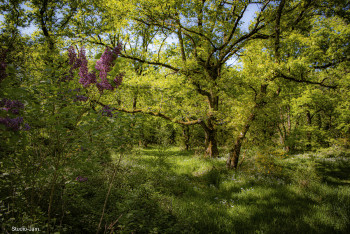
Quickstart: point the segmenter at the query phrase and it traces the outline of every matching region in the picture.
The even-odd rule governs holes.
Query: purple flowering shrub
[[[17,226],[31,222],[31,217],[40,217],[47,212],[52,193],[51,218],[56,219],[61,217],[60,209],[62,204],[68,204],[67,200],[63,200],[55,194],[62,194],[65,199],[65,193],[71,192],[77,197],[85,197],[81,190],[93,183],[103,184],[104,180],[92,173],[104,169],[98,162],[105,164],[110,163],[110,151],[116,144],[116,140],[109,136],[111,127],[107,117],[101,117],[101,111],[89,112],[89,87],[97,86],[101,92],[105,90],[113,90],[118,87],[109,74],[118,53],[117,49],[111,50],[102,58],[96,68],[90,68],[84,48],[77,51],[70,47],[68,54],[70,67],[64,66],[67,58],[57,56],[51,61],[44,63],[39,59],[38,70],[31,71],[29,66],[27,72],[33,80],[24,78],[22,83],[15,79],[18,75],[13,72],[7,74],[8,66],[4,59],[0,58],[0,81],[6,78],[5,82],[1,82],[0,93],[0,154],[9,176],[0,178],[0,184],[5,185],[2,194],[12,194],[12,190],[17,192],[10,199],[4,200],[5,208],[9,204],[14,207],[6,210],[0,207],[1,223],[14,218]],[[113,116],[113,109],[106,107],[102,112],[105,116]],[[68,82],[77,76],[77,82]],[[29,218],[23,218],[23,214],[28,214]],[[71,184],[65,183],[72,180],[76,182]],[[41,221],[46,224],[53,225],[45,221]],[[28,125],[27,120],[34,124]],[[34,211],[27,209],[33,207]],[[80,150],[74,150],[78,146]],[[77,90],[78,85],[82,86]]]
[[[4,117],[0,117],[0,124],[5,125],[6,129],[8,130],[15,131],[19,131],[23,122],[23,117],[19,117],[13,118],[9,117],[12,115],[18,115],[20,114],[20,110],[24,109],[24,104],[18,100],[10,100],[6,98],[2,98],[0,102],[0,110],[4,111],[6,116]],[[6,61],[6,51],[2,51],[0,54],[0,82],[8,76],[6,72],[6,69],[7,65],[5,59]],[[25,130],[29,130],[30,128],[28,124],[25,124],[24,128],[23,129]]]
[[[24,104],[17,100],[14,100],[14,101],[4,98],[0,101],[0,109],[6,112],[12,113],[13,115],[17,115],[21,112],[19,111],[24,108]],[[0,117],[0,124],[1,124],[5,125],[8,130],[16,131],[20,130],[21,126],[23,122],[23,117],[9,118],[11,117],[7,116],[5,117]],[[29,130],[30,128],[28,124],[26,123],[23,128],[25,130]]]
[[[68,53],[70,69],[70,77],[73,77],[73,71],[79,68],[79,82],[84,88],[88,88],[92,84],[96,84],[96,86],[101,93],[105,90],[113,90],[121,85],[124,74],[122,73],[118,74],[114,79],[114,85],[107,79],[108,73],[111,71],[115,61],[120,53],[122,45],[119,42],[118,46],[111,50],[107,46],[104,52],[100,58],[96,63],[95,68],[97,70],[89,71],[88,66],[88,61],[86,57],[86,52],[84,48],[81,48],[77,55],[73,46],[68,49]],[[95,74],[98,73],[98,76]]]
[[[8,99],[4,98],[0,101],[0,108],[3,110],[8,111],[14,114],[19,114],[19,110],[24,108],[24,104],[17,100],[12,101]]]
[[[25,130],[26,131],[30,130],[30,126],[26,123],[24,124],[22,129],[23,120],[23,117],[18,117],[12,118],[8,115],[16,115],[20,114],[20,110],[24,108],[24,104],[17,100],[14,100],[14,101],[4,98],[0,101],[0,109],[4,111],[6,115],[5,117],[0,117],[0,124],[5,125],[6,129],[9,130],[14,131],[18,131],[21,129]]]
[[[108,79],[108,74],[112,69],[114,65],[115,61],[118,57],[121,51],[122,47],[120,42],[115,48],[111,49],[107,46],[100,58],[95,65],[95,70],[89,71],[88,65],[88,61],[86,56],[86,52],[84,48],[79,49],[77,54],[73,46],[69,47],[68,52],[68,62],[70,66],[69,75],[70,78],[73,78],[74,74],[74,70],[78,70],[79,82],[84,88],[88,88],[94,83],[101,94],[106,90],[113,90],[118,88],[122,84],[124,73],[120,73],[116,75],[111,83]],[[113,108],[110,108],[108,105],[103,107],[102,112],[102,116],[113,117]],[[84,102],[88,101],[89,97],[83,95],[77,94],[74,98],[74,102],[81,101],[79,102]]]

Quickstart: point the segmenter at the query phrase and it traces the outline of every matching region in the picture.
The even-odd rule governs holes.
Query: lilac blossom
[[[6,111],[9,111],[14,114],[19,114],[19,110],[24,108],[24,104],[17,100],[12,101],[8,99],[4,98],[0,101],[0,108]]]
[[[97,86],[97,87],[102,94],[103,92],[104,89],[109,90],[114,90],[114,88],[107,80],[103,80],[95,85]]]
[[[32,128],[28,125],[30,124],[25,123],[23,129],[23,130],[28,131]]]
[[[79,101],[86,102],[88,99],[88,97],[81,95],[76,95],[75,99],[73,100],[75,101]]]
[[[12,100],[14,101],[4,98],[0,100],[0,109],[1,109],[16,115],[19,114],[19,110],[24,108],[24,104],[17,100]],[[23,122],[23,117],[9,118],[11,117],[0,117],[0,124],[3,124],[9,130],[16,131],[20,130],[21,125]],[[7,50],[5,50],[1,52],[0,57],[0,82],[7,77],[6,69],[7,65],[5,61]],[[24,127],[24,128],[29,130],[30,128],[28,124],[27,123]]]
[[[85,49],[83,48],[81,48],[79,55],[80,62],[79,75],[80,76],[79,83],[80,83],[85,87],[89,87],[92,83],[96,83],[96,76],[95,72],[89,72],[88,69],[88,62],[85,53]]]
[[[20,126],[23,122],[23,117],[17,117],[13,119],[12,119],[8,117],[4,118],[0,118],[0,124],[6,125],[5,126],[9,129],[14,131],[18,131],[20,128]]]
[[[122,48],[122,44],[121,43],[117,43],[119,44],[113,49],[113,51],[116,55],[118,58],[118,56],[121,52]]]
[[[121,84],[123,80],[124,74],[125,73],[121,73],[117,75],[114,80],[113,80],[116,85],[116,88],[118,88]]]
[[[100,59],[96,62],[96,64],[95,68],[100,71],[100,77],[102,80],[106,79],[107,75],[108,72],[111,71],[111,67],[113,66],[113,63],[117,56],[114,52],[114,50],[110,50],[107,46],[106,48]]]
[[[111,112],[115,109],[113,108],[111,108],[107,105],[105,105],[102,110],[102,115],[104,116],[113,117],[113,113]]]
[[[101,57],[96,63],[95,67],[98,72],[99,77],[101,82],[97,82],[96,72],[89,72],[88,67],[88,63],[85,52],[86,53],[84,48],[81,48],[78,54],[78,58],[72,45],[68,50],[69,64],[72,66],[70,70],[70,76],[73,77],[73,70],[79,68],[79,77],[80,75],[79,83],[88,88],[91,84],[95,83],[99,91],[103,94],[103,90],[113,90],[119,86],[122,82],[123,74],[119,74],[114,80],[116,87],[113,86],[107,79],[107,74],[111,71],[115,60],[121,52],[122,46],[120,42],[115,48],[111,50],[111,49],[107,47]]]
[[[72,46],[70,47],[69,47],[68,51],[69,63],[72,67],[70,68],[73,70],[79,68],[80,68],[80,67],[82,63],[82,59],[77,57],[77,55],[73,46]],[[85,55],[85,50],[84,52],[84,57]],[[80,54],[78,55],[80,56]]]
[[[99,77],[101,78],[101,82],[98,83],[97,86],[100,92],[103,92],[104,89],[110,90],[114,90],[114,87],[108,82],[107,77],[107,73],[112,70],[110,69],[113,67],[113,63],[117,56],[117,55],[114,50],[110,50],[107,46],[106,48],[100,59],[96,62],[96,66],[95,67],[98,71],[99,69]]]
[[[81,59],[77,57],[77,55],[73,46],[70,46],[68,49],[69,64],[71,65],[69,72],[69,74],[64,76],[65,77],[61,80],[64,81],[68,81],[73,79],[74,75],[73,71],[78,68],[80,67],[81,63]]]
[[[81,62],[79,70],[79,77],[80,75],[79,84],[80,82],[83,86],[87,82],[88,68],[88,62],[86,58],[85,51],[84,47],[83,49],[82,47],[79,54],[79,58],[81,59]]]

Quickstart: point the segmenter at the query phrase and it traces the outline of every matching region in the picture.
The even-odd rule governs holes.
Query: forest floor
[[[196,156],[193,151],[183,151],[175,147],[153,147],[145,149],[136,149],[129,155],[125,155],[122,160],[119,179],[132,188],[134,198],[121,202],[126,204],[133,203],[123,213],[118,228],[120,232],[135,230],[158,233],[174,233],[179,232],[186,233],[350,233],[350,152],[338,152],[334,149],[326,150],[315,153],[309,153],[294,155],[288,155],[278,151],[270,153],[257,153],[251,150],[245,152],[244,160],[238,171],[230,171],[225,168],[226,157],[221,157],[214,159]]]

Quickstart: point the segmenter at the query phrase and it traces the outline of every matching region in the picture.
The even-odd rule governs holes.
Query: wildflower
[[[26,131],[29,131],[31,128],[26,122],[24,125],[24,128],[22,128]]]
[[[89,179],[86,177],[78,176],[77,178],[76,176],[76,181],[81,182],[85,182]]]

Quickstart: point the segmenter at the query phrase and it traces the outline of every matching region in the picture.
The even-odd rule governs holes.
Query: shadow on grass
[[[142,181],[152,184],[154,192],[166,197],[171,203],[171,214],[176,218],[177,226],[183,228],[183,232],[194,233],[345,233],[350,232],[349,221],[340,220],[350,216],[350,209],[340,207],[337,194],[317,193],[311,187],[273,182],[273,178],[269,180],[258,180],[252,175],[242,173],[232,180],[232,172],[225,170],[225,161],[195,158],[191,152],[181,151],[174,149],[163,151],[156,149],[146,149],[141,152],[141,156],[137,158],[137,163],[145,166],[134,169],[135,177],[145,179]],[[320,164],[319,170],[326,176],[337,176],[346,180],[350,174],[342,173],[350,168],[342,164],[336,165]],[[180,160],[188,160],[188,164],[179,166]],[[322,171],[322,168],[333,168],[331,175],[326,170]],[[196,173],[192,170],[198,166],[203,166]],[[180,167],[188,167],[188,170],[180,170]],[[350,198],[347,194],[344,199]],[[342,209],[339,214],[338,209]]]
[[[314,202],[293,192],[285,187],[272,188],[267,186],[258,186],[254,190],[260,190],[262,194],[257,194],[253,193],[247,194],[235,191],[230,195],[231,199],[211,200],[207,198],[203,200],[203,195],[199,194],[181,199],[188,204],[201,204],[192,206],[188,214],[191,214],[190,222],[192,222],[194,228],[200,233],[255,233],[257,232],[264,233],[329,233],[333,228],[321,223],[313,228],[309,223],[303,218],[310,215],[315,204]],[[221,193],[216,194],[220,197]]]
[[[192,157],[194,152],[193,150],[185,151],[187,150],[180,150],[177,148],[170,148],[172,149],[158,147],[154,147],[150,146],[150,147],[139,149],[140,154],[143,156],[147,156],[166,157],[170,157],[183,156]]]
[[[321,159],[317,161],[317,169],[318,173],[322,176],[324,181],[330,184],[339,185],[349,185],[350,183],[350,158],[324,158],[326,159]]]

